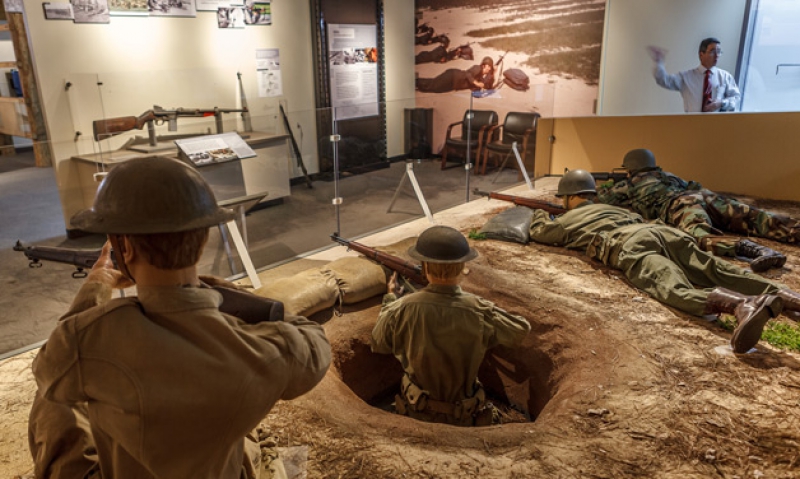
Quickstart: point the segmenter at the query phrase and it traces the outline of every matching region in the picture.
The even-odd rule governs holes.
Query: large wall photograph
[[[473,109],[496,111],[501,124],[507,112],[537,112],[543,117],[569,117],[593,115],[597,100],[606,0],[416,0],[415,81],[417,108],[433,108],[433,149],[435,153],[441,150],[448,125],[462,119],[471,102]]]

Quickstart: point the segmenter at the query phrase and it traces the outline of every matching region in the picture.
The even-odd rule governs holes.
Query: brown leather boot
[[[745,353],[757,344],[760,339],[762,331],[768,320],[774,318],[782,312],[783,302],[778,295],[765,294],[753,296],[745,295],[723,288],[717,287],[708,295],[706,306],[706,314],[717,314],[722,313],[733,314],[737,320],[737,324],[731,339],[731,346],[734,352],[738,354]]]
[[[785,311],[800,312],[800,293],[794,291],[789,289],[781,289],[775,294],[782,299],[784,308]]]
[[[753,272],[762,272],[772,268],[780,268],[786,263],[786,257],[780,253],[772,249],[754,242],[746,239],[742,239],[736,244],[735,255],[747,258],[751,258],[750,267]]]

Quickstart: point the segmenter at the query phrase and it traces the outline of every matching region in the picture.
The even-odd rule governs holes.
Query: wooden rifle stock
[[[473,193],[480,196],[485,196],[489,198],[513,203],[519,206],[524,206],[533,209],[540,209],[555,215],[566,213],[566,209],[558,205],[530,198],[503,194],[494,192],[485,192],[475,189]]]
[[[332,240],[335,241],[352,250],[360,253],[370,260],[382,265],[415,283],[421,285],[426,286],[428,283],[427,277],[423,274],[421,266],[404,260],[398,257],[378,251],[375,249],[354,241],[350,241],[342,238],[335,233],[331,235]]]
[[[156,116],[153,110],[149,110],[138,117],[132,116],[111,118],[93,121],[93,129],[94,139],[97,141],[125,132],[135,129],[142,129],[147,122],[155,120]]]

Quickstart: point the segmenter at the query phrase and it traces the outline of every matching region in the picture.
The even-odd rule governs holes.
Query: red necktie
[[[712,96],[712,86],[710,80],[711,70],[707,69],[705,72],[703,87],[703,102],[702,104],[703,110],[707,104],[711,102]]]

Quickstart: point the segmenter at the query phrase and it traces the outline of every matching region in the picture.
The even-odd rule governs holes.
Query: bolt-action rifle
[[[214,277],[201,275],[200,279],[204,287],[209,287],[214,289],[222,295],[223,301],[220,307],[220,311],[238,318],[248,323],[253,324],[265,321],[282,321],[284,316],[284,306],[282,302],[260,296],[244,290],[238,289],[229,284]],[[86,270],[91,268],[97,261],[103,249],[81,249],[60,247],[38,246],[25,246],[18,240],[12,249],[23,252],[30,261],[29,268],[42,268],[42,260],[74,265],[77,269],[72,274],[72,278],[85,278],[88,274]],[[114,257],[112,253],[112,262]]]
[[[615,168],[610,172],[594,172],[590,173],[596,181],[604,181],[613,180],[614,183],[624,180],[628,178],[628,170],[624,168]]]
[[[404,259],[382,252],[357,242],[344,239],[339,236],[338,233],[333,233],[331,237],[333,241],[337,242],[351,250],[359,252],[369,259],[376,262],[397,273],[408,280],[419,285],[426,286],[428,281],[422,270],[421,266],[404,260]]]
[[[166,110],[155,104],[153,108],[137,116],[118,117],[93,121],[94,140],[98,141],[135,129],[140,130],[147,124],[151,142],[154,147],[155,135],[154,125],[168,124],[168,131],[177,131],[177,117],[215,117],[217,133],[223,133],[222,114],[249,111],[246,107],[242,109],[223,109],[215,107],[211,109],[178,108],[174,110]]]
[[[565,213],[567,210],[561,206],[535,199],[492,192],[486,192],[475,189],[472,193],[478,196],[485,196],[490,199],[495,199],[510,202],[520,206],[524,206],[533,209],[540,209],[555,215],[559,215]]]

